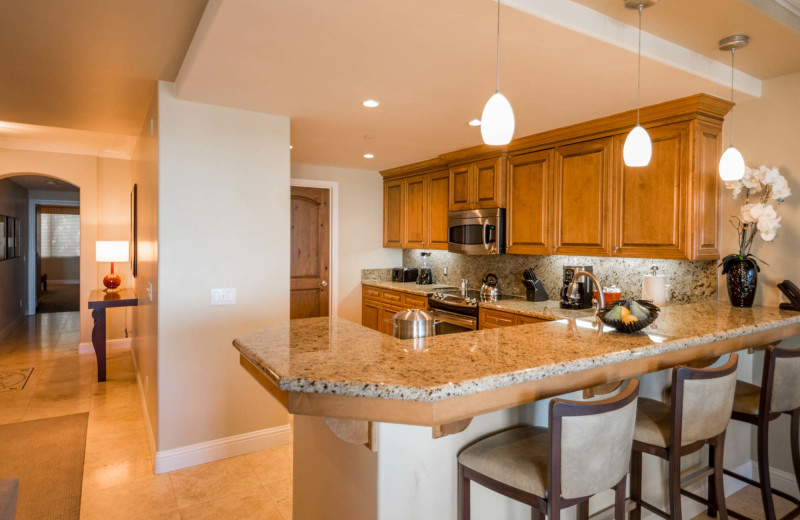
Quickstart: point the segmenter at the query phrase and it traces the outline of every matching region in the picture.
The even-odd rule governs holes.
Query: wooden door
[[[604,138],[557,148],[554,190],[553,219],[555,229],[554,254],[609,256],[609,238],[610,222],[605,218],[610,210],[609,197],[609,179],[611,171],[611,138]]]
[[[551,208],[551,198],[553,150],[546,150],[509,157],[507,172],[507,205],[506,218],[507,240],[507,253],[543,255],[551,252],[552,235],[550,226]]]
[[[402,248],[403,209],[404,205],[403,196],[403,180],[392,180],[384,182],[384,247],[391,248]]]
[[[614,202],[613,207],[614,255],[630,257],[686,259],[686,228],[688,191],[689,187],[688,177],[691,166],[688,153],[689,139],[689,123],[682,122],[648,129],[652,141],[653,151],[650,163],[643,167],[626,167],[622,157],[622,152],[626,135],[615,136],[614,147]]]
[[[292,186],[291,191],[291,252],[290,319],[327,316],[329,311],[329,224],[330,220],[329,203],[329,189],[298,187]]]
[[[375,301],[364,299],[366,300],[362,300],[362,325],[375,330],[380,330],[380,324],[381,308],[379,303]]]
[[[505,207],[503,157],[481,160],[473,164],[473,199],[475,208],[490,208]]]
[[[425,237],[426,233],[427,221],[426,203],[427,201],[427,175],[417,175],[403,180],[404,198],[404,227],[402,241],[402,248],[422,248],[426,247]]]
[[[451,167],[449,177],[449,210],[454,211],[467,210],[472,209],[473,205],[472,186],[472,164],[464,164]]]
[[[444,171],[436,172],[429,174],[428,189],[427,235],[425,247],[429,249],[436,249],[447,250],[448,244],[449,171],[445,170]]]

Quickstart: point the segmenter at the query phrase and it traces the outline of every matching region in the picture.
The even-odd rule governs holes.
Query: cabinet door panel
[[[550,209],[550,191],[552,184],[551,170],[553,150],[547,150],[508,158],[507,179],[508,186],[507,201],[507,252],[514,254],[547,254],[551,251]]]
[[[687,122],[648,129],[653,147],[651,162],[645,167],[626,167],[622,158],[625,135],[615,136],[614,218],[615,255],[641,257],[686,258],[686,202],[688,195],[688,174],[690,166],[688,161],[689,129]]]
[[[446,171],[429,174],[428,193],[428,206],[429,210],[427,215],[428,221],[428,234],[426,247],[432,249],[441,249],[446,250],[448,246],[449,172]]]
[[[404,180],[404,196],[405,200],[404,209],[404,231],[402,243],[402,248],[421,248],[426,247],[425,243],[426,223],[426,191],[427,179],[425,175],[418,175]]]
[[[697,122],[695,131],[697,135],[695,139],[696,144],[695,157],[696,165],[695,178],[691,184],[697,187],[692,196],[695,205],[691,208],[692,214],[690,218],[694,225],[694,242],[690,255],[691,259],[704,260],[714,260],[720,258],[719,245],[720,209],[718,164],[721,153],[721,128]]]
[[[381,311],[379,302],[367,300],[362,300],[362,325],[374,330],[380,330],[379,325]]]
[[[396,180],[384,182],[384,247],[393,247],[398,248],[402,247],[402,234],[403,212],[404,201],[403,200],[403,180]]]
[[[554,250],[555,254],[564,254],[608,256],[608,233],[610,225],[606,218],[607,212],[610,208],[608,192],[611,166],[611,138],[590,141],[562,147],[556,149],[556,168],[554,213],[556,226]]]
[[[473,198],[476,208],[492,208],[505,206],[504,180],[503,158],[494,158],[474,163],[473,174]]]
[[[449,206],[450,211],[455,211],[472,209],[472,204],[471,169],[471,165],[467,164],[450,167]]]

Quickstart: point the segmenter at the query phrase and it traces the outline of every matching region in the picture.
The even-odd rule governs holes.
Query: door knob
[[[320,283],[320,286],[325,287],[329,286],[328,285],[328,282],[324,280],[323,279]]]

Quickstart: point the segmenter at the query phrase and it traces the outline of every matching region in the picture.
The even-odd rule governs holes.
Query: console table
[[[118,307],[138,306],[138,298],[132,289],[122,289],[115,292],[105,292],[101,290],[92,290],[88,302],[88,306],[92,311],[92,316],[94,323],[92,334],[92,343],[96,354],[98,369],[98,382],[106,381],[106,309]]]

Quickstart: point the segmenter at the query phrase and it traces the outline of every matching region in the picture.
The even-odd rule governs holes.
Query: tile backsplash
[[[445,251],[430,251],[431,256],[427,258],[427,265],[432,268],[434,283],[448,284],[459,288],[462,278],[469,278],[471,288],[479,289],[483,277],[489,272],[498,276],[501,293],[524,296],[525,288],[522,284],[522,272],[531,266],[543,283],[550,299],[560,299],[564,265],[593,265],[593,272],[604,286],[615,284],[622,289],[624,298],[641,298],[642,276],[649,273],[651,264],[659,267],[659,274],[666,275],[670,290],[671,301],[675,303],[686,303],[717,298],[717,277],[716,262],[650,259],[564,256],[502,255],[477,256],[456,254]],[[423,263],[422,250],[403,250],[403,267],[421,267]],[[447,266],[447,276],[442,272]]]

